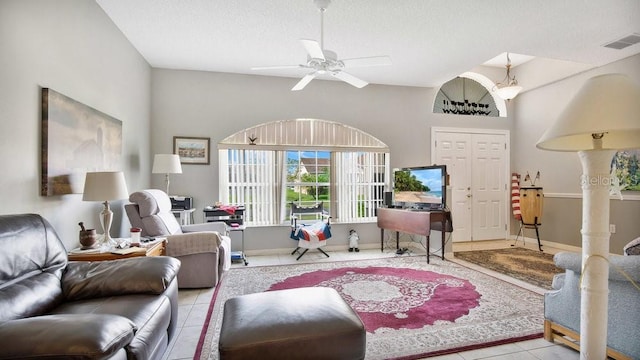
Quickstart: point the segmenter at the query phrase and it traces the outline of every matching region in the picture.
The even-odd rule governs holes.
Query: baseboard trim
[[[296,248],[296,243],[292,240],[290,248],[263,249],[246,250],[246,255],[249,256],[278,255],[289,254]],[[345,252],[349,250],[348,246],[342,245],[327,245],[321,248],[327,252],[334,251]],[[368,249],[380,249],[380,245],[375,243],[361,243],[358,248],[361,250]]]
[[[295,242],[292,241],[291,248],[262,249],[246,250],[246,256],[254,256],[277,255],[290,254],[295,248]],[[581,247],[574,246],[545,240],[541,240],[542,245],[566,251],[576,252],[580,252],[582,251]],[[519,236],[517,242],[524,242],[524,246],[537,247],[537,239],[535,238]],[[322,248],[326,251],[344,252],[348,251],[348,246],[342,245],[327,245]],[[363,250],[380,249],[380,243],[359,243],[359,249]],[[424,247],[419,247],[416,242],[410,242],[408,246],[416,248],[414,249],[424,251]],[[453,257],[453,251],[445,251],[445,258],[449,258]],[[516,235],[510,235],[509,240],[515,243]]]
[[[546,246],[562,250],[576,252],[581,252],[581,247],[574,246],[545,240],[541,240],[540,242],[543,247]],[[535,246],[537,247],[539,241],[535,238],[520,236],[517,237],[517,242],[516,241],[516,235],[510,235],[510,239],[515,243],[522,241],[527,245]]]

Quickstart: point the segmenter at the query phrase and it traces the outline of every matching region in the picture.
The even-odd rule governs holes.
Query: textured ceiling
[[[525,74],[525,66],[517,67],[521,54],[544,60],[545,69],[559,62],[561,71],[547,71],[558,78],[640,53],[640,43],[618,51],[601,46],[635,32],[640,34],[640,0],[333,0],[324,16],[324,48],[337,52],[339,58],[347,58],[386,55],[391,57],[393,65],[376,67],[349,69],[350,73],[371,83],[429,87],[438,86],[466,71],[484,71],[498,82],[504,75],[503,69],[492,69],[482,65],[494,58],[488,65],[503,66],[506,61],[505,52],[513,53],[514,72],[525,89],[530,88],[522,79],[545,78],[540,66],[528,66],[533,73]],[[311,0],[98,0],[96,1],[152,67],[292,77],[300,78],[306,73],[306,69],[253,71],[250,67],[306,63],[306,53],[298,40],[302,38],[320,40],[320,13]],[[537,80],[540,84],[556,79]]]

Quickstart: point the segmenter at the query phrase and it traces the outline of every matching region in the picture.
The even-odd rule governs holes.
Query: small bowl
[[[86,230],[81,230],[80,233],[79,237],[79,241],[82,246],[81,249],[91,249],[97,247],[98,245],[96,234],[96,230],[94,229],[88,229]]]

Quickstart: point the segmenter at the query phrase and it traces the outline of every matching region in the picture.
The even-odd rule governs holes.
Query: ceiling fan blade
[[[392,65],[391,58],[388,56],[376,56],[372,57],[366,57],[346,59],[342,59],[344,66],[349,68],[354,67],[377,66],[388,65]]]
[[[368,83],[368,82],[362,80],[350,74],[343,71],[338,71],[336,72],[332,72],[331,75],[358,88],[361,88],[369,84]]]
[[[302,65],[283,65],[279,66],[268,66],[256,67],[252,67],[251,70],[268,70],[287,69],[305,68],[308,66]]]
[[[300,39],[300,41],[305,48],[309,56],[312,58],[325,60],[325,57],[322,49],[320,45],[317,41],[313,40],[304,39]]]
[[[317,72],[313,72],[304,76],[291,90],[292,91],[296,91],[301,90],[312,80],[317,76]]]

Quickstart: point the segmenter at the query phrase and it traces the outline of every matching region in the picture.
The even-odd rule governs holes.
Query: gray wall
[[[586,80],[597,75],[609,73],[622,73],[628,75],[636,84],[640,84],[640,54],[622,60],[519,95],[516,99],[515,130],[512,134],[512,170],[523,174],[528,171],[533,175],[538,169],[541,173],[541,181],[536,184],[544,187],[545,199],[541,232],[541,239],[581,247],[582,192],[580,185],[581,166],[577,153],[567,152],[556,152],[539,150],[534,146],[544,132],[556,119]],[[611,235],[610,252],[620,254],[624,245],[640,235],[640,194],[636,192],[625,192],[626,196],[634,199],[622,201],[615,199],[611,200],[610,224],[616,224],[616,233]],[[528,231],[527,236],[535,237],[534,233]]]
[[[152,114],[153,124],[151,142],[152,153],[172,152],[172,139],[174,135],[211,137],[212,147],[212,165],[183,165],[183,174],[171,176],[171,190],[172,194],[193,196],[197,208],[196,219],[202,219],[202,207],[220,200],[218,196],[218,165],[216,144],[224,138],[238,131],[265,122],[298,118],[315,118],[336,121],[363,130],[383,141],[390,147],[392,168],[430,164],[430,132],[432,126],[511,129],[513,123],[507,118],[493,118],[432,114],[432,103],[437,89],[374,85],[358,89],[342,82],[314,80],[303,91],[295,92],[289,91],[298,79],[222,73],[153,69],[152,74]],[[291,246],[286,227],[263,227],[246,230],[246,249],[286,248]],[[335,224],[333,243],[348,247],[347,235],[350,228],[358,230],[361,242],[377,246],[380,234],[375,224],[339,225]],[[152,187],[163,189],[164,175],[152,175]]]
[[[123,169],[130,190],[149,184],[150,67],[94,1],[78,0],[1,0],[0,5],[0,155],[0,214],[27,213],[39,213],[51,222],[68,248],[78,246],[78,221],[84,221],[88,226],[100,229],[98,214],[103,206],[99,203],[83,202],[80,194],[48,197],[40,196],[40,172],[41,87],[47,87],[121,120],[123,124]],[[128,224],[127,220],[123,221],[122,202],[114,202],[113,207],[115,217],[111,235],[117,236]]]

